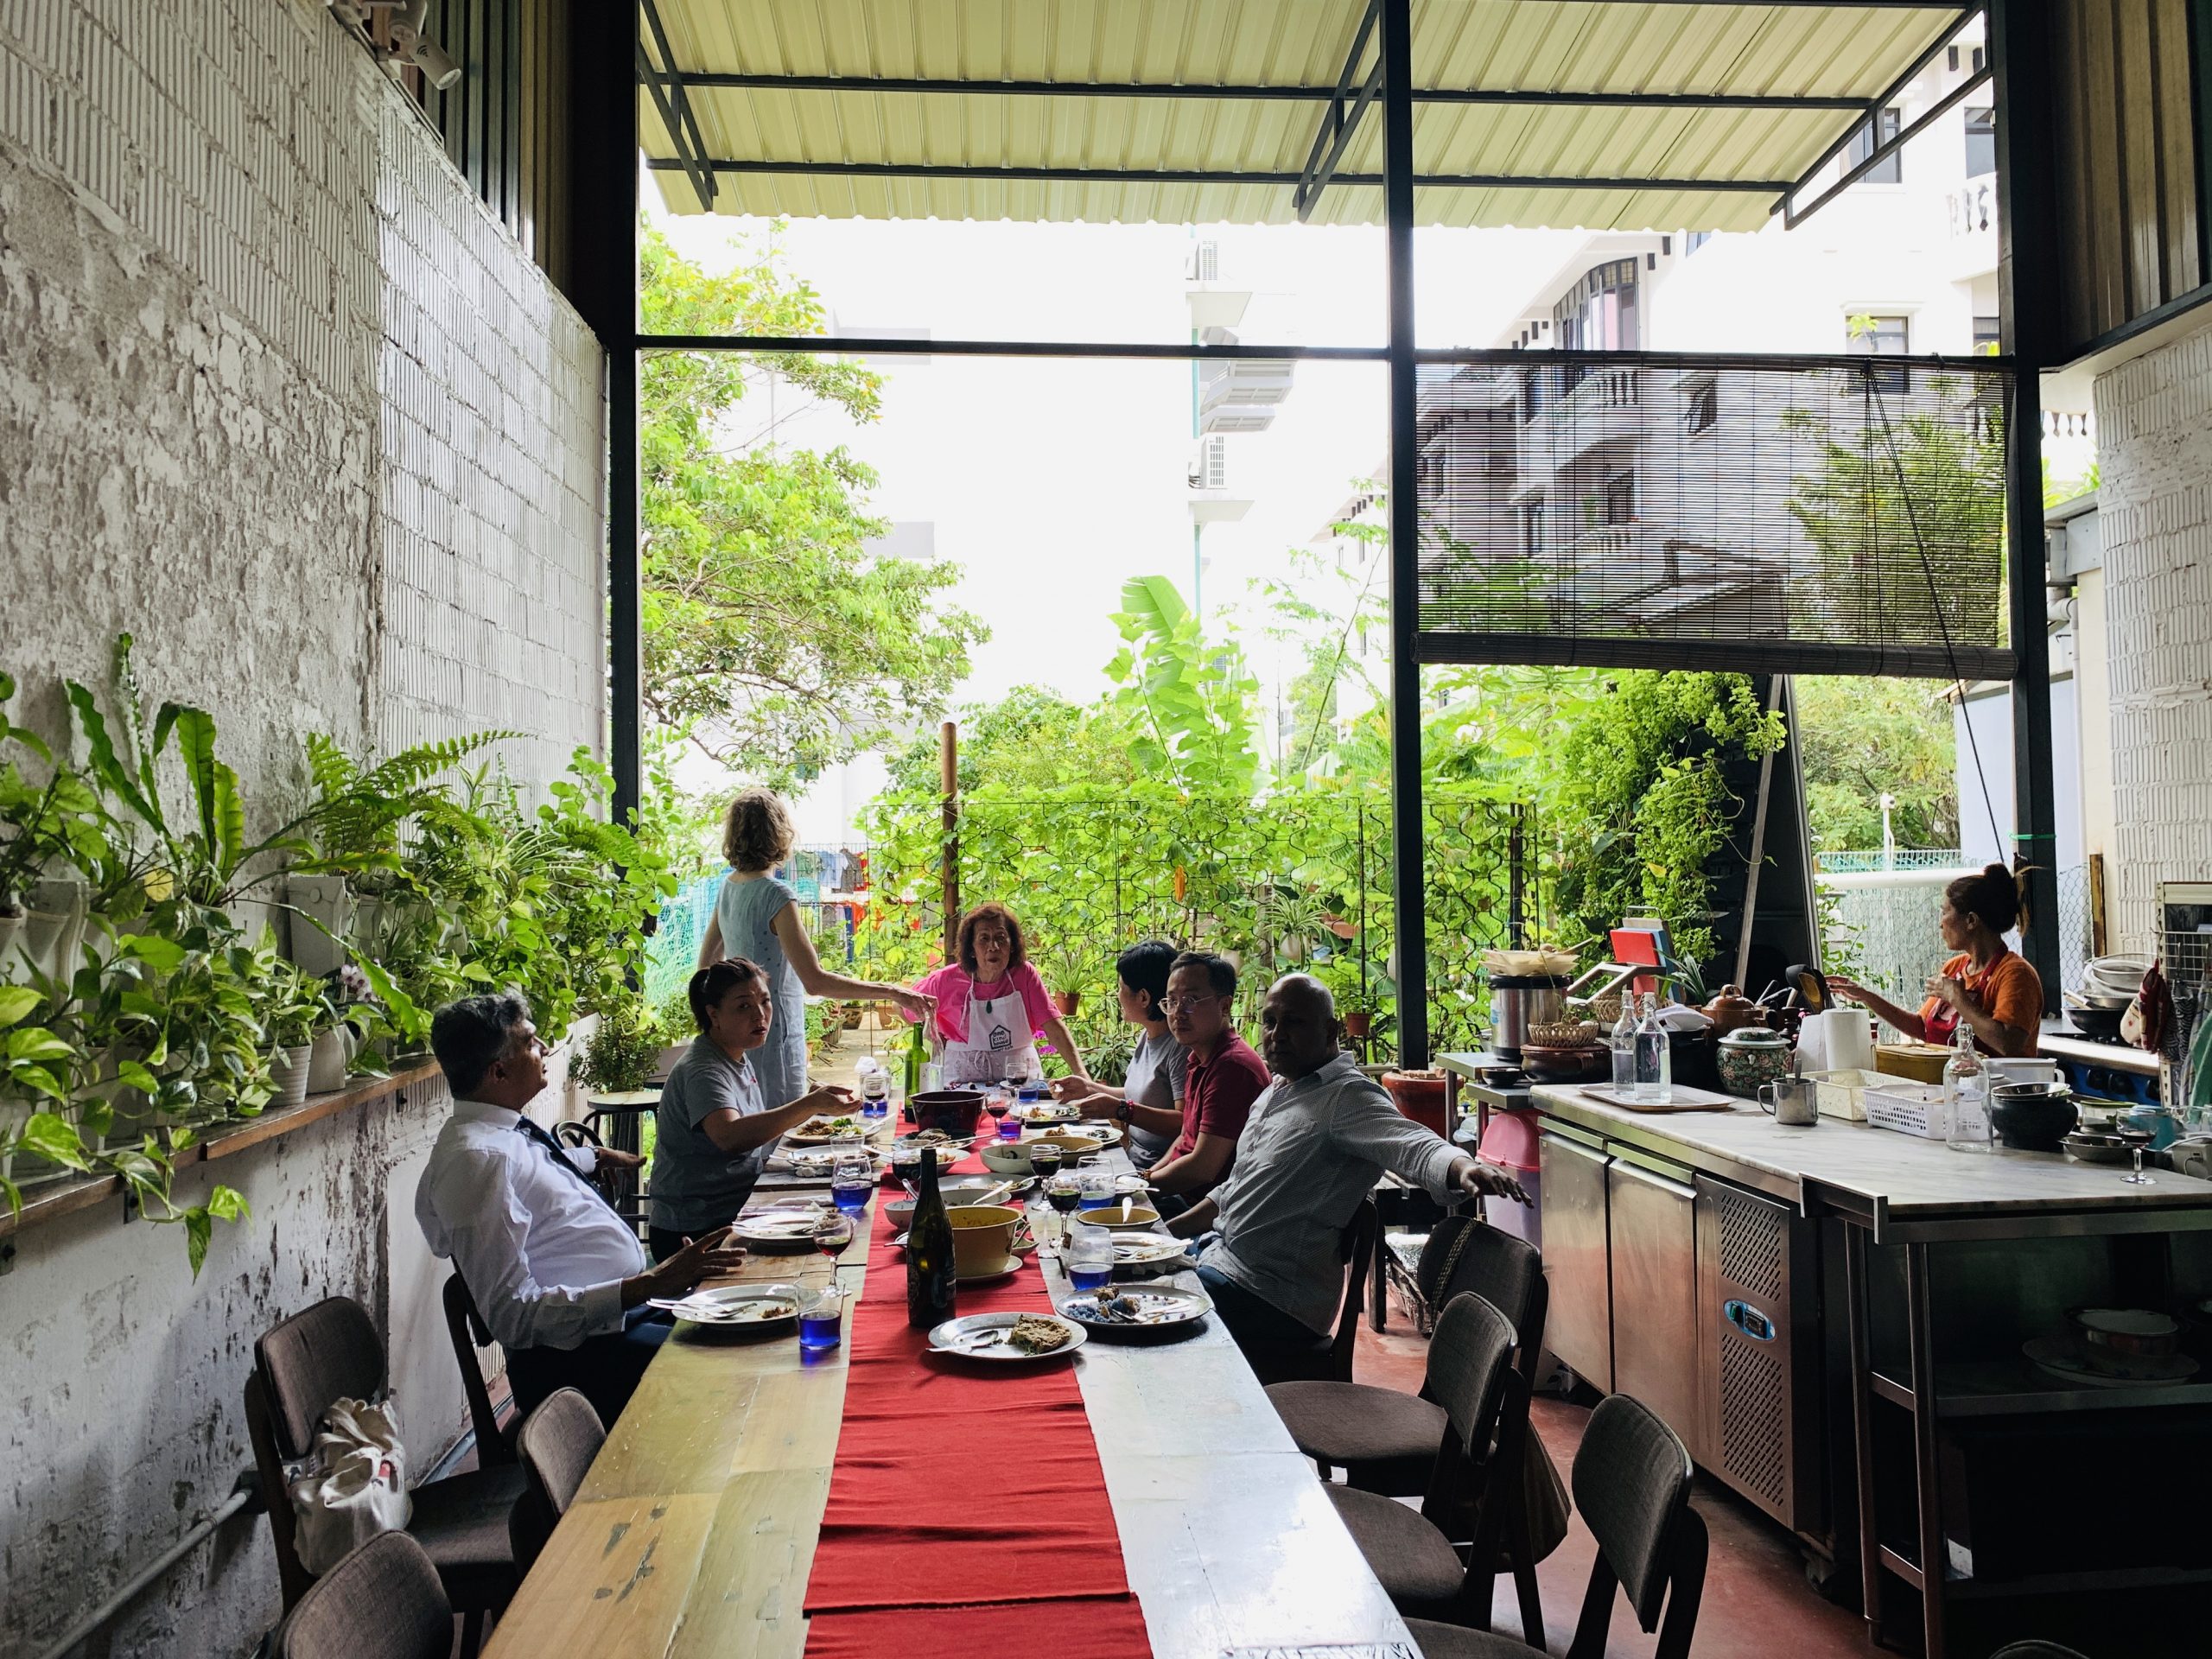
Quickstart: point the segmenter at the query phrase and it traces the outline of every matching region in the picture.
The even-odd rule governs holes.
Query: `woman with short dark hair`
[[[2002,864],[1991,864],[1979,873],[1961,876],[1946,886],[1939,924],[1943,942],[1955,953],[1926,982],[1927,996],[1917,1013],[1910,1012],[1849,980],[1831,980],[1831,989],[1865,1006],[1910,1039],[1948,1046],[1961,1022],[1972,1030],[1977,1048],[1993,1056],[2033,1056],[2044,1006],[2044,991],[2035,968],[2008,947],[2003,936],[2018,924],[2022,907],[2019,878]]]
[[[1185,1052],[1169,1031],[1164,1004],[1170,972],[1179,955],[1178,946],[1154,939],[1125,949],[1116,959],[1117,991],[1122,1018],[1141,1032],[1120,1088],[1067,1079],[1054,1086],[1057,1097],[1079,1106],[1088,1116],[1120,1121],[1127,1131],[1127,1150],[1133,1167],[1147,1172],[1172,1147],[1181,1132]]]
[[[985,902],[966,912],[957,935],[954,962],[935,969],[917,983],[916,994],[935,1000],[931,1033],[948,1086],[1042,1076],[1034,1039],[1046,1036],[1077,1078],[1088,1076],[1071,1034],[1052,1003],[1040,976],[1027,958],[1027,940],[1018,917],[1002,903]]]
[[[657,1262],[681,1249],[685,1236],[729,1224],[747,1202],[779,1137],[817,1112],[834,1115],[851,1111],[856,1103],[850,1090],[820,1087],[787,1103],[768,1104],[751,1060],[772,1032],[778,1013],[761,966],[746,958],[728,958],[702,967],[691,976],[687,993],[698,1033],[668,1075],[656,1113],[657,1136],[652,1172],[648,1240]]]
[[[758,963],[774,1004],[774,1029],[751,1059],[766,1106],[781,1106],[800,1096],[807,1089],[804,1007],[807,995],[896,1004],[912,1019],[926,1017],[928,1001],[900,987],[837,976],[823,967],[804,924],[795,890],[772,873],[791,855],[798,835],[785,804],[771,790],[748,789],[734,797],[724,814],[722,851],[732,869],[716,897],[715,913],[702,940],[699,964],[702,968],[728,957]]]

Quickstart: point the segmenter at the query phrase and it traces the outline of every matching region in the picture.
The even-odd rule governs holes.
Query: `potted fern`
[[[640,997],[628,997],[601,1011],[596,1027],[573,1074],[594,1097],[642,1090],[652,1084],[664,1043],[660,1027],[652,1010]]]

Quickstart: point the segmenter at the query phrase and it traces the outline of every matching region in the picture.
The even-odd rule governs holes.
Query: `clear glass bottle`
[[[1988,1092],[1988,1072],[1974,1047],[1972,1029],[1962,1019],[1957,1030],[1954,1052],[1945,1064],[1943,1077],[1944,1094],[1948,1119],[1947,1142],[1952,1151],[1986,1154],[1992,1148],[1993,1126]]]
[[[1671,1059],[1669,1033],[1660,1016],[1657,995],[1647,992],[1642,996],[1635,1039],[1635,1088],[1637,1103],[1646,1105],[1665,1105],[1671,1102]]]
[[[1614,1092],[1634,1098],[1637,1080],[1636,1050],[1637,1009],[1634,994],[1623,990],[1621,1014],[1610,1031],[1609,1040],[1611,1066],[1611,1083]]]

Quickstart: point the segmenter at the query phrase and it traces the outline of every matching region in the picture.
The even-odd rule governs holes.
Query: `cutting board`
[[[1662,1105],[1643,1103],[1612,1088],[1585,1085],[1583,1092],[1591,1098],[1643,1115],[1661,1115],[1682,1112],[1733,1110],[1740,1103],[1733,1096],[1679,1085],[1672,1086],[1670,1102]]]

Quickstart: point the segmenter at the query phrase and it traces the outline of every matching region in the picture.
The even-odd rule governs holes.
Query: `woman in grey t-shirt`
[[[1123,950],[1116,960],[1118,995],[1123,1019],[1139,1027],[1139,1039],[1121,1087],[1091,1085],[1084,1079],[1065,1078],[1054,1086],[1058,1097],[1080,1104],[1088,1115],[1122,1123],[1132,1166],[1141,1173],[1162,1158],[1180,1134],[1186,1052],[1168,1032],[1163,1004],[1168,975],[1179,953],[1173,944],[1149,940]]]
[[[649,1241],[655,1261],[666,1260],[693,1237],[728,1224],[744,1206],[778,1138],[816,1113],[842,1114],[855,1109],[852,1091],[836,1087],[818,1088],[785,1105],[766,1105],[750,1058],[771,1035],[776,1015],[766,977],[757,963],[732,957],[701,968],[689,982],[689,1001],[699,1033],[668,1076],[656,1114],[656,1142],[650,1179]]]

